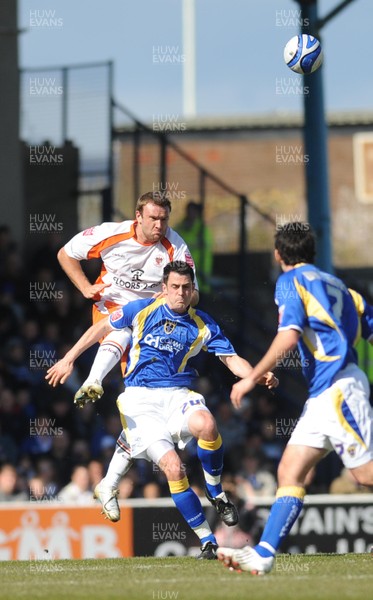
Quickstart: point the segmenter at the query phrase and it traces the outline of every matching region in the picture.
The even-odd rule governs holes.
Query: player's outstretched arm
[[[59,383],[63,384],[71,374],[75,361],[84,351],[104,337],[112,330],[108,317],[91,326],[81,337],[73,347],[67,352],[63,358],[48,369],[47,374],[45,378],[51,386],[56,387]]]
[[[63,247],[58,251],[57,257],[61,267],[72,282],[86,299],[92,299],[104,289],[112,284],[91,284],[84,273],[79,260],[69,256]]]
[[[248,377],[253,373],[253,368],[248,361],[241,357],[237,355],[224,355],[219,357],[222,361],[232,373],[238,377],[243,378]],[[260,379],[258,383],[262,385],[266,385],[270,389],[278,386],[278,380],[272,372],[268,371]]]
[[[220,356],[220,358],[225,365],[230,369],[232,373],[238,377],[247,378],[251,376],[253,371],[253,368],[248,361],[241,357],[237,355],[233,355],[229,356]],[[279,381],[271,371],[267,371],[258,381],[258,383],[267,386],[270,390],[278,386]],[[239,408],[239,405],[235,406]]]
[[[241,378],[249,376],[252,372],[253,368],[248,361],[236,354],[232,355],[220,355],[219,358],[228,369],[236,376]]]

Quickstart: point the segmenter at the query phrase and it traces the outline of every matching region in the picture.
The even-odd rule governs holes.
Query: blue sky
[[[173,49],[171,53],[182,56],[181,22],[181,0],[62,0],[19,0],[19,24],[29,30],[20,36],[20,58],[22,67],[36,67],[73,64],[96,61],[113,60],[115,64],[115,97],[143,120],[151,120],[154,114],[182,114],[182,65],[156,62],[154,58],[158,53]],[[297,93],[278,93],[278,81],[294,88],[299,76],[292,73],[283,62],[283,48],[288,39],[298,32],[299,4],[293,0],[196,0],[197,46],[197,116],[248,115],[300,112],[303,98]],[[373,78],[371,74],[371,56],[372,0],[356,0],[323,29],[322,39],[325,58],[323,69],[325,88],[325,104],[328,111],[373,109]],[[323,16],[342,0],[319,0],[319,15]],[[47,27],[38,26],[38,18],[50,19]]]

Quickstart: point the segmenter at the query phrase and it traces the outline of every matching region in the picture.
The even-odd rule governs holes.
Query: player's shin
[[[222,489],[221,480],[221,475],[223,468],[223,461],[224,451],[221,437],[219,433],[217,437],[214,441],[209,441],[198,439],[197,449],[197,453],[203,468],[205,480],[205,490],[206,496],[209,501],[214,507],[224,523],[229,526],[233,526],[237,524],[239,518],[237,510],[235,506],[227,497],[225,493]]]
[[[130,448],[126,441],[123,430],[117,441],[114,453],[109,465],[106,476],[104,478],[101,483],[111,489],[116,489],[119,485],[121,479],[129,470],[132,464]]]
[[[197,449],[197,454],[202,466],[207,490],[210,496],[214,498],[221,494],[223,492],[221,484],[221,477],[223,466],[224,450],[220,433],[215,441],[198,440]]]
[[[103,379],[122,357],[124,350],[127,346],[131,338],[131,333],[129,329],[110,332],[105,338],[101,344],[97,352],[89,374],[85,383],[90,382],[98,382],[101,384]]]
[[[176,481],[168,481],[172,499],[176,506],[188,524],[198,536],[202,544],[209,542],[216,544],[216,540],[206,520],[200,500],[194,491],[190,488],[188,478],[184,477],[182,480]]]
[[[292,486],[287,486],[278,488],[276,496],[276,500],[272,506],[267,522],[260,540],[259,544],[254,547],[255,551],[262,557],[267,557],[274,556],[282,541],[289,533],[292,527],[299,515],[303,507],[303,502],[306,490],[302,487]]]

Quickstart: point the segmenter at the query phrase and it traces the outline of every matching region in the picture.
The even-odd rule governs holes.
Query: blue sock
[[[305,492],[305,488],[294,486],[287,486],[278,489],[276,496],[276,500],[272,506],[268,519],[259,543],[254,548],[259,555],[265,557],[274,556],[280,545],[282,540],[288,535],[294,523],[298,517],[302,509]]]
[[[203,468],[207,489],[210,495],[214,498],[223,491],[220,480],[223,467],[224,449],[221,436],[219,434],[216,440],[212,442],[199,439],[197,446],[197,454]]]
[[[181,481],[173,482],[174,481],[168,482],[170,489],[172,498],[176,506],[188,524],[193,528],[194,528],[200,525],[206,520],[200,500],[195,492],[189,487],[189,483],[187,477],[184,477]]]

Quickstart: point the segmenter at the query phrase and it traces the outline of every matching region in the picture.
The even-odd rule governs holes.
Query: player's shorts
[[[287,444],[292,444],[324,449],[330,451],[334,449],[341,459],[345,467],[351,469],[362,465],[373,459],[373,411],[369,401],[370,390],[367,377],[355,364],[350,363],[346,368],[338,373],[332,386],[316,397],[312,397],[307,400],[300,418]]]
[[[113,302],[101,300],[92,305],[92,323],[95,324],[101,320],[106,318],[118,309],[123,307]]]
[[[123,330],[113,331],[114,332],[111,336],[110,341],[110,345],[115,346],[121,353],[121,370],[123,377],[127,367],[129,348],[129,344],[131,340],[132,332],[130,328],[124,328]],[[94,304],[92,308],[92,323],[94,324],[107,317],[121,307],[119,305],[109,301],[103,301],[103,300]],[[105,338],[106,337],[100,338],[100,345]]]
[[[143,458],[150,459],[158,464],[163,455],[174,448],[175,443],[183,448],[193,437],[188,428],[188,423],[190,415],[197,411],[202,410],[210,412],[206,406],[203,396],[186,388],[158,388],[128,387],[118,398],[117,403],[127,440],[131,447],[132,458]],[[151,457],[147,453],[147,449],[152,447]]]

